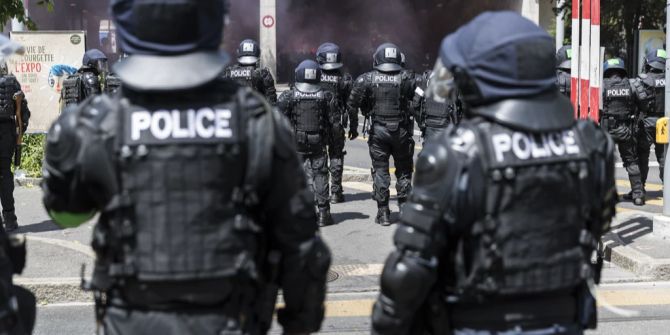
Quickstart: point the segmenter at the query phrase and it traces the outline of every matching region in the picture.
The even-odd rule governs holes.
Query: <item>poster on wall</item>
[[[46,132],[52,123],[58,116],[60,112],[60,94],[62,87],[62,81],[77,70],[81,65],[83,55],[85,51],[85,31],[37,31],[33,32],[11,32],[10,39],[25,46],[25,55],[13,57],[8,61],[9,71],[16,76],[22,87],[32,113],[28,133]]]
[[[664,49],[665,41],[665,33],[661,30],[640,30],[639,32],[638,39],[639,43],[638,44],[637,56],[638,66],[638,73],[641,73],[644,65],[644,59],[648,53],[652,52],[658,49]]]

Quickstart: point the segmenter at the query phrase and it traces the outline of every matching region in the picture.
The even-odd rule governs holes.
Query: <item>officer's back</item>
[[[282,288],[287,306],[279,311],[278,319],[287,334],[317,332],[324,314],[325,277],[329,262],[329,251],[318,236],[314,205],[286,122],[260,95],[219,77],[229,57],[218,50],[222,35],[225,1],[191,1],[111,2],[123,49],[132,55],[115,68],[124,85],[118,96],[94,98],[62,115],[49,132],[45,158],[44,202],[55,221],[64,226],[77,226],[97,211],[101,213],[92,242],[97,255],[95,274],[88,288],[96,292],[96,315],[108,334],[264,334],[270,327],[278,288]],[[203,30],[193,30],[192,22],[198,22]]]
[[[414,189],[401,214],[401,222],[394,237],[397,250],[389,256],[381,280],[381,294],[375,305],[372,320],[375,334],[453,333],[458,334],[581,334],[583,329],[595,326],[595,300],[588,287],[598,280],[599,266],[591,264],[591,256],[600,237],[609,227],[616,199],[612,142],[592,121],[574,121],[570,102],[557,91],[553,70],[553,41],[543,30],[514,12],[487,12],[444,40],[434,79],[429,90],[430,96],[441,98],[452,96],[457,88],[468,106],[465,120],[458,126],[428,141],[418,159]],[[516,72],[520,68],[531,69],[524,73]]]

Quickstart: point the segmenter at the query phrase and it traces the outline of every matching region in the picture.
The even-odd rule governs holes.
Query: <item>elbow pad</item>
[[[325,300],[327,274],[331,261],[331,254],[326,244],[318,236],[302,244],[298,253],[285,258],[283,263],[282,286],[286,307],[278,310],[278,320],[285,332],[294,333],[313,333],[319,330],[325,314],[324,300]]]
[[[417,257],[395,251],[390,255],[385,264],[381,279],[381,293],[373,308],[372,321],[374,333],[379,334],[408,334],[415,315],[428,296],[437,279],[436,262],[429,262]]]

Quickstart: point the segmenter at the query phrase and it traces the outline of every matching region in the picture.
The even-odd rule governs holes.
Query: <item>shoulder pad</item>
[[[581,136],[585,146],[588,148],[591,153],[597,152],[606,156],[613,155],[614,149],[614,143],[609,135],[608,136],[604,130],[596,125],[592,120],[579,120],[576,125],[577,130]]]
[[[264,113],[269,106],[262,96],[258,93],[251,89],[247,87],[240,87],[238,91],[239,98],[242,110],[248,115],[255,117],[259,115]]]

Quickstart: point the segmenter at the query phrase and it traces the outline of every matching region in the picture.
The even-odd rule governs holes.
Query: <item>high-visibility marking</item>
[[[571,63],[571,101],[573,105],[575,116],[576,119],[579,115],[579,79],[581,51],[579,42],[580,38],[580,0],[572,0],[572,34],[571,39],[573,56]]]
[[[600,55],[600,0],[590,0],[591,4],[590,19],[590,69],[590,97],[589,101],[590,111],[590,117],[594,122],[599,122],[600,97],[601,79],[602,78],[601,71],[603,62],[601,62]]]

